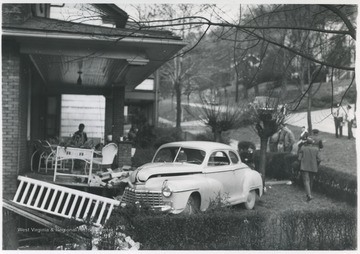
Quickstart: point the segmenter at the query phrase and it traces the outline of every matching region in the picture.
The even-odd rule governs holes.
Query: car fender
[[[242,183],[242,191],[245,195],[246,198],[248,194],[251,190],[257,190],[258,192],[259,197],[261,197],[263,193],[263,183],[261,175],[256,171],[251,169],[250,169],[245,173],[243,182]]]
[[[200,210],[203,211],[208,208],[210,199],[212,198],[214,199],[218,193],[222,191],[222,185],[217,181],[210,179],[210,180],[203,176],[194,176],[190,177],[185,177],[181,179],[168,179],[167,184],[173,191],[172,197],[170,198],[173,203],[172,205],[175,211],[181,212],[185,208],[190,195],[194,194],[199,195],[200,199]]]

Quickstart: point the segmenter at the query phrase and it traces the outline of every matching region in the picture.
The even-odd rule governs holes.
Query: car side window
[[[230,165],[230,161],[226,153],[221,151],[217,151],[217,152],[212,153],[209,158],[208,165],[209,166],[217,166]]]
[[[229,154],[231,160],[233,164],[237,164],[239,162],[239,158],[238,157],[234,152],[230,151]]]

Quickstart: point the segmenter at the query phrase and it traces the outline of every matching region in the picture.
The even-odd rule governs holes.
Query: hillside
[[[334,90],[330,82],[324,83],[314,83],[311,91],[317,91],[313,97],[312,106],[313,110],[328,108],[333,104],[339,103],[342,99],[351,82],[351,80],[334,81]],[[169,121],[176,121],[176,104],[175,99],[168,98],[160,100],[159,105],[159,115]],[[282,103],[287,103],[292,108],[296,106],[301,95],[301,93],[296,85],[287,85],[286,100]],[[355,103],[356,99],[355,95],[356,93],[356,85],[355,81],[342,101],[342,105],[345,105],[349,103]],[[235,87],[226,87],[226,96],[224,90],[217,94],[223,98],[234,101]],[[259,84],[260,95],[265,95],[269,93],[269,83]],[[183,121],[186,121],[199,120],[184,110],[183,109]],[[307,102],[305,97],[298,106],[296,111],[302,111],[306,109]],[[198,94],[193,94],[190,98],[190,102],[199,102]],[[281,94],[282,92],[281,87],[273,89],[272,94]],[[253,97],[253,89],[249,89],[249,95]],[[187,98],[183,95],[182,102],[187,103]],[[334,94],[334,98],[332,102],[332,92]],[[307,85],[304,89],[308,89]]]

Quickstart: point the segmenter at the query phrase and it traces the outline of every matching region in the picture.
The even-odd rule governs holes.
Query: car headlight
[[[166,186],[162,188],[162,194],[163,196],[168,198],[169,197],[172,195],[172,191],[170,187]]]

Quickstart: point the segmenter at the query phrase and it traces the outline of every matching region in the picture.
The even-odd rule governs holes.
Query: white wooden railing
[[[59,216],[65,218],[73,219],[84,222],[90,220],[94,225],[99,226],[104,224],[109,218],[114,207],[119,205],[120,201],[93,194],[45,182],[22,176],[17,176],[20,183],[12,201],[18,204],[27,207],[50,214]]]

